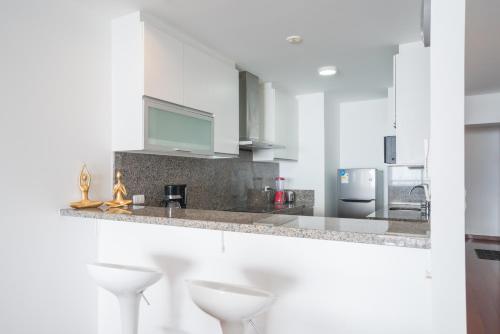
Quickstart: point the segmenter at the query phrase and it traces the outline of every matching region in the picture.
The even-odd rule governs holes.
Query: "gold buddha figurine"
[[[91,176],[85,164],[82,167],[79,179],[79,185],[82,195],[82,199],[78,202],[74,202],[70,203],[70,207],[77,209],[92,208],[96,208],[102,205],[104,203],[100,201],[93,201],[89,199],[89,193],[91,182]]]
[[[122,182],[121,177],[122,179],[122,173],[119,171],[117,171],[116,176],[116,183],[113,188],[113,192],[114,200],[106,202],[104,203],[108,206],[114,208],[120,207],[127,206],[132,203],[132,200],[129,200],[125,199],[126,194],[127,196],[127,191],[125,186]]]

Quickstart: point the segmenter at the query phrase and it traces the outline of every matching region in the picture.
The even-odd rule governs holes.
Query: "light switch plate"
[[[136,205],[144,204],[145,202],[145,196],[141,194],[139,195],[133,195],[132,200],[133,200],[133,204]]]

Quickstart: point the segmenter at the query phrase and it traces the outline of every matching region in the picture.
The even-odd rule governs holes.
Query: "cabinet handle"
[[[187,150],[183,149],[174,148],[174,151],[179,152],[184,152],[189,153],[193,152],[191,150]]]

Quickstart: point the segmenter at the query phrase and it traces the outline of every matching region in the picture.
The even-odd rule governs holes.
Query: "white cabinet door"
[[[196,109],[213,113],[213,109],[215,105],[210,87],[213,75],[214,59],[204,52],[186,44],[184,46],[183,74],[184,76],[184,105]]]
[[[213,119],[213,115],[195,110],[175,104],[161,101],[154,99],[144,98],[144,105],[145,127],[144,131],[145,139],[145,148],[150,151],[161,152],[169,152],[202,155],[213,155],[214,151],[213,140],[214,124]]]
[[[238,154],[239,130],[239,79],[234,63],[223,60],[202,47],[198,48],[170,36],[167,31],[153,21],[144,21],[140,12],[134,13],[112,21],[112,72],[113,150],[127,151],[132,150],[137,151],[145,149],[144,134],[145,125],[142,101],[144,95],[160,100],[186,106],[213,114],[214,135],[211,143],[216,153]]]
[[[239,84],[238,73],[233,64],[227,63],[198,49],[189,45],[184,45],[184,105],[193,108],[212,113],[214,117],[214,149],[216,153],[234,154],[238,154],[239,149],[238,145],[239,139],[239,102],[238,98],[239,92]]]
[[[144,25],[144,94],[148,96],[162,100],[179,104],[183,104],[183,44],[154,26],[145,22]]]
[[[271,82],[268,82],[260,84],[261,93],[260,110],[260,137],[261,141],[272,143],[276,143],[276,91],[273,87]]]
[[[214,124],[214,151],[218,153],[232,154],[239,155],[239,75],[235,67],[223,62],[217,61],[213,68],[214,73],[210,87],[210,90],[214,100],[213,104]]]
[[[276,90],[276,103],[275,124],[276,144],[285,145],[285,149],[275,149],[274,154],[276,159],[298,160],[298,102],[295,96],[293,96],[279,90]]]
[[[396,147],[398,164],[424,164],[425,157],[424,140],[429,139],[430,127],[430,53],[429,48],[419,47],[415,47],[410,50],[406,50],[395,57],[396,61],[396,81],[395,85],[396,89],[396,134],[397,138]]]
[[[395,132],[396,122],[396,112],[395,91],[394,87],[390,87],[389,89],[388,87],[388,107],[387,122],[386,129],[388,133],[393,133]]]
[[[388,126],[388,129],[392,129],[392,132],[395,132],[396,126],[396,91],[396,59],[397,55],[393,55],[393,76],[392,80],[393,86],[388,88],[388,119],[390,123]]]

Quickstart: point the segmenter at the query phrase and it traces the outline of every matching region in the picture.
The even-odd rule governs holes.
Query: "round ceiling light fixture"
[[[289,36],[285,39],[291,44],[298,44],[302,43],[303,39],[300,35],[292,35],[290,36]]]
[[[319,68],[318,69],[318,74],[322,76],[332,76],[336,74],[337,72],[337,67],[335,66],[324,66]]]

